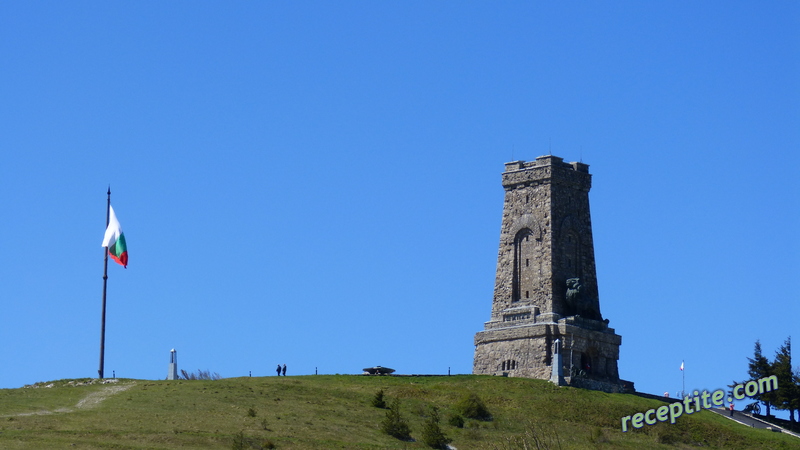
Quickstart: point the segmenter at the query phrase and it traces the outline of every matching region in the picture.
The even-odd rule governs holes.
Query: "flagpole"
[[[104,379],[104,347],[105,333],[106,311],[107,274],[108,260],[108,248],[104,248],[104,262],[103,285],[102,301],[101,324],[100,353],[98,374],[100,379]],[[106,227],[107,229],[110,221],[110,184],[107,193],[107,214]]]
[[[682,375],[682,397],[685,397],[685,376],[684,361],[682,361],[682,371],[681,369]]]

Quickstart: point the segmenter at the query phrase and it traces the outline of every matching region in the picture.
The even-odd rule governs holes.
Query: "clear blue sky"
[[[50,2],[0,3],[0,202],[4,210],[0,227],[0,388],[11,388],[46,380],[97,375],[106,187],[129,242],[130,267],[109,266],[106,374],[163,380],[172,347],[185,370],[208,369],[226,377],[272,375],[275,364],[287,364],[289,374],[354,373],[377,364],[410,373],[471,373],[473,337],[490,315],[503,196],[500,178],[504,162],[551,154],[590,164],[594,186],[590,194],[602,313],[623,338],[619,372],[645,393],[681,390],[680,362],[686,360],[686,389],[717,389],[746,376],[746,358],[760,338],[769,357],[790,334],[800,346],[800,242],[800,151],[800,5],[796,2],[194,2]]]

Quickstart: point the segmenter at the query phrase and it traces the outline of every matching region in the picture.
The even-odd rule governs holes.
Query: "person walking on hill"
[[[281,374],[281,366],[282,365],[278,364],[277,369],[277,376],[280,376]]]
[[[282,368],[282,372],[283,376],[286,376],[286,373],[287,367],[285,363]]]

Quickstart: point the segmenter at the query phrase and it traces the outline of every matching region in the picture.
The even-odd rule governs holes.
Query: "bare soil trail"
[[[74,407],[68,408],[60,408],[53,410],[43,410],[32,412],[13,414],[0,417],[18,417],[36,415],[47,415],[57,413],[69,413],[78,410],[89,409],[95,407],[108,398],[124,391],[135,385],[135,382],[110,386],[106,386],[96,391],[90,393],[78,402]]]

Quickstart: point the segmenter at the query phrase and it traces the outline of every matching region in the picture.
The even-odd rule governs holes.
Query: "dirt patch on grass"
[[[135,385],[135,383],[124,384],[104,387],[97,391],[90,393],[82,399],[72,408],[59,408],[52,411],[48,410],[43,410],[32,412],[14,414],[1,417],[17,417],[37,415],[47,415],[57,413],[68,413],[76,410],[89,409],[98,406],[101,402],[114,395],[124,391]]]
[[[105,387],[98,391],[91,393],[82,399],[75,405],[75,409],[88,409],[96,406],[109,397],[124,391],[132,387],[134,383],[130,384],[120,385]]]

